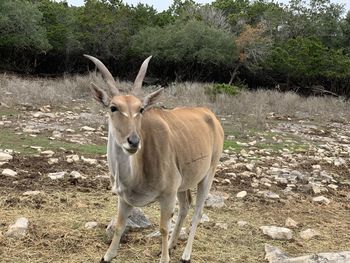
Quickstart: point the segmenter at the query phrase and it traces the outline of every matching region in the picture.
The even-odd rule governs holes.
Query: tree
[[[341,44],[340,46],[344,48],[348,55],[349,53],[350,55],[350,11],[349,11],[346,16],[341,23],[342,37]]]
[[[18,70],[29,71],[36,67],[36,56],[41,53],[45,52],[51,48],[51,47],[46,36],[46,31],[42,23],[42,14],[38,9],[37,5],[25,0],[2,0],[0,3],[0,51],[3,58],[3,67],[8,68],[14,68]]]
[[[4,0],[0,2],[0,47],[5,48],[13,47],[19,49],[28,49],[39,52],[48,50],[50,46],[46,37],[46,31],[42,24],[42,14],[38,9],[36,5],[24,0]]]
[[[232,59],[235,53],[235,48],[232,36],[226,32],[210,26],[201,21],[191,20],[189,21],[180,21],[174,24],[169,24],[163,28],[159,27],[149,27],[142,30],[132,38],[132,50],[135,55],[139,57],[145,57],[153,53],[155,62],[164,65],[173,65],[171,70],[175,70],[178,77],[187,78],[196,72],[198,78],[205,78],[215,70],[214,68],[221,70],[232,66]],[[201,72],[197,72],[200,67]]]
[[[304,37],[313,37],[322,41],[322,43],[329,47],[338,47],[339,42],[341,35],[340,20],[345,8],[341,4],[332,3],[331,0],[309,0],[308,2],[301,0],[290,0],[289,5],[285,6],[285,13],[284,20],[280,22],[281,32],[286,32],[287,38],[295,38],[299,36]]]
[[[293,82],[301,86],[309,86],[316,83],[323,78],[327,78],[331,80],[339,80],[350,77],[350,57],[343,54],[342,50],[330,49],[324,45],[321,41],[314,38],[310,38],[297,37],[297,38],[288,40],[287,42],[275,47],[271,53],[271,55],[266,61],[271,70],[277,75],[286,77],[289,85]]]
[[[260,23],[255,28],[249,25],[245,25],[243,30],[235,40],[236,47],[239,53],[239,57],[238,58],[230,79],[229,84],[231,85],[235,78],[238,73],[239,68],[243,66],[252,72],[253,72],[259,69],[261,64],[268,55],[271,47],[272,42],[270,38],[266,36],[266,29],[264,25]]]
[[[81,52],[81,45],[77,38],[77,20],[74,13],[75,9],[69,8],[67,2],[53,2],[49,0],[36,0],[39,9],[43,15],[43,24],[46,29],[48,41],[52,47],[45,59],[46,61],[51,60],[56,66],[52,68],[61,68],[65,71],[71,71],[74,64],[71,60],[74,60],[74,54]]]

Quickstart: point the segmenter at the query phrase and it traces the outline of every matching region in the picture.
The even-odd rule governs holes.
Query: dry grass
[[[212,84],[208,83],[196,83],[186,82],[184,83],[174,83],[165,89],[165,95],[162,104],[167,107],[186,106],[204,106],[210,108],[220,115],[232,115],[242,129],[249,128],[260,129],[265,127],[266,123],[266,117],[273,112],[274,114],[296,118],[306,118],[320,122],[325,122],[333,121],[342,122],[350,117],[350,103],[342,98],[324,97],[311,97],[305,98],[291,92],[284,93],[269,90],[243,91],[235,96],[231,96],[222,94],[217,96],[214,102],[205,92],[205,87]],[[68,76],[56,79],[25,78],[6,74],[0,75],[0,82],[1,102],[7,105],[12,106],[23,104],[28,104],[36,106],[40,106],[49,104],[53,106],[69,105],[74,100],[92,101],[89,87],[92,80],[100,87],[106,87],[102,77],[93,73],[85,76]],[[126,82],[121,82],[117,81],[119,87],[126,89],[130,89],[133,84]],[[100,109],[96,104],[92,105],[93,111]],[[146,92],[153,89],[158,87],[146,87]]]
[[[87,175],[88,179],[75,185],[67,182],[51,182],[45,177],[49,169],[41,163],[47,161],[30,157],[15,163],[10,168],[31,171],[20,175],[16,181],[0,182],[0,262],[63,262],[97,262],[108,247],[105,234],[105,226],[116,211],[116,200],[102,184],[97,182],[95,176],[101,172],[99,167],[74,166],[69,169],[75,170],[84,169],[82,173]],[[263,244],[267,242],[281,248],[292,255],[298,255],[317,252],[347,250],[350,246],[350,214],[343,196],[347,195],[348,188],[344,189],[337,199],[329,193],[334,199],[328,206],[317,205],[311,202],[303,195],[287,202],[266,202],[252,195],[242,201],[233,197],[241,190],[250,188],[238,177],[231,185],[225,186],[214,184],[213,189],[230,194],[223,210],[204,209],[211,221],[199,227],[196,236],[193,249],[193,262],[253,262],[263,262],[264,255]],[[206,83],[175,83],[166,89],[163,105],[172,107],[180,105],[205,106],[209,107],[222,116],[232,115],[230,119],[242,128],[264,128],[269,114],[273,112],[278,115],[300,118],[307,118],[326,123],[331,120],[341,121],[345,118],[349,118],[349,102],[340,99],[315,97],[303,98],[293,93],[283,93],[262,90],[254,91],[245,91],[234,97],[219,95],[214,103],[204,93]],[[72,100],[85,100],[92,103],[84,103],[83,109],[97,104],[92,102],[89,86],[92,80],[100,86],[105,86],[101,77],[93,75],[66,77],[59,79],[28,79],[5,75],[0,75],[0,101],[11,106],[28,103],[36,107],[49,104],[59,107],[63,105],[70,106]],[[159,262],[160,239],[147,239],[148,234],[158,229],[159,208],[156,203],[145,208],[145,212],[154,224],[152,229],[130,233],[126,237],[127,242],[122,244],[116,263],[140,262],[139,263]],[[267,239],[258,228],[263,224],[283,226],[286,217],[291,217],[302,224],[295,232],[293,241],[279,241]],[[22,239],[9,239],[3,235],[16,218],[25,215],[30,221],[29,235]],[[321,232],[322,236],[304,243],[299,236],[299,232],[307,228],[315,228]],[[173,263],[180,259],[185,243],[181,241],[171,258]],[[44,190],[43,196],[35,197],[25,197],[21,194],[27,190]],[[85,229],[84,224],[89,221],[97,221],[100,226],[93,230]],[[237,220],[247,220],[250,224],[242,229],[237,226]],[[227,230],[215,226],[215,223],[227,223]],[[117,85],[131,87],[130,83],[121,82]],[[64,169],[58,165],[52,168],[58,171]],[[93,107],[92,111],[101,109],[98,105]],[[188,216],[186,226],[188,226],[190,218]],[[148,87],[149,91],[157,87]],[[84,115],[88,120],[90,115]],[[103,183],[108,184],[108,179]]]
[[[349,248],[350,240],[345,230],[349,228],[349,214],[340,204],[334,203],[326,208],[306,202],[292,202],[288,204],[277,203],[267,204],[247,199],[247,201],[227,200],[227,207],[221,210],[204,209],[212,221],[199,227],[197,231],[193,249],[193,261],[198,263],[207,262],[263,262],[265,242],[282,248],[287,252],[293,255],[298,255],[317,252],[345,250]],[[0,262],[29,262],[33,263],[46,262],[97,262],[108,247],[105,234],[105,227],[115,212],[115,198],[107,191],[84,193],[73,191],[64,191],[58,188],[56,193],[46,193],[42,198],[44,202],[40,209],[27,205],[38,201],[33,201],[34,197],[20,197],[20,202],[9,207],[3,206],[4,197],[1,198],[3,211],[0,219],[5,226],[0,228],[0,233],[19,216],[26,216],[30,221],[29,235],[21,240],[10,239],[0,236]],[[160,238],[152,239],[145,237],[150,233],[158,229],[159,215],[159,208],[157,204],[145,207],[145,212],[150,218],[154,225],[151,229],[126,234],[125,242],[121,246],[116,263],[129,263],[136,262],[141,263],[158,262],[159,258],[157,255],[160,250]],[[268,240],[258,228],[262,225],[278,225],[283,226],[285,220],[288,215],[303,223],[295,232],[295,238],[291,241]],[[310,227],[315,228],[322,232],[322,237],[305,242],[298,236],[298,232]],[[181,241],[171,257],[175,263],[181,256],[185,243]],[[84,224],[89,221],[96,221],[100,224],[96,229],[88,230],[84,228]],[[237,227],[237,220],[245,220],[249,222],[248,226],[241,228]],[[214,223],[227,223],[228,230],[216,227]],[[8,193],[7,199],[13,199],[18,198],[18,193]],[[227,192],[235,193],[238,189],[226,189]],[[188,216],[186,226],[190,225]]]

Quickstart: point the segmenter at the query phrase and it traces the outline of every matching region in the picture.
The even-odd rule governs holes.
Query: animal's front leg
[[[173,215],[174,210],[176,201],[176,194],[172,194],[174,195],[169,195],[161,200],[160,203],[161,212],[160,225],[160,231],[162,239],[162,243],[161,256],[160,263],[168,263],[170,260],[169,252],[168,247],[168,241],[169,231],[171,219]]]
[[[118,207],[117,220],[113,237],[112,241],[109,247],[109,248],[104,256],[101,260],[100,263],[107,263],[111,261],[117,254],[117,249],[118,249],[121,237],[125,229],[126,225],[127,219],[131,212],[133,207],[129,205],[120,198],[119,197],[118,203]]]

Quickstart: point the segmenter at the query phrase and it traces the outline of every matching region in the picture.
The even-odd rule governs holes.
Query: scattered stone
[[[225,206],[224,200],[224,196],[214,195],[210,193],[209,193],[207,198],[205,202],[205,207],[210,208],[221,208]]]
[[[210,222],[210,220],[208,216],[209,215],[204,214],[203,213],[200,221],[200,224],[203,224],[207,222]]]
[[[132,211],[131,215],[128,218],[127,225],[126,227],[134,230],[137,229],[146,229],[152,226],[152,224],[142,211],[141,209],[135,208]]]
[[[14,171],[10,169],[5,169],[2,171],[2,175],[10,177],[15,177],[17,176],[17,172]]]
[[[267,235],[273,239],[284,240],[288,240],[292,239],[293,235],[293,231],[287,228],[274,226],[263,226],[259,228],[263,231],[263,232],[266,236]]]
[[[125,232],[129,231],[133,231],[150,228],[152,224],[149,219],[145,216],[141,209],[137,208],[133,208],[132,212],[128,218]],[[116,217],[113,217],[110,222],[106,229],[106,232],[109,239],[112,239],[114,232],[116,221]]]
[[[319,197],[314,197],[312,200],[313,202],[327,205],[331,202],[329,199],[323,196],[317,196]]]
[[[81,178],[82,179],[86,179],[86,177],[81,175],[80,173],[76,171],[72,171],[70,174],[70,177],[77,179]]]
[[[231,183],[230,179],[224,179],[222,182],[223,185],[230,185]]]
[[[337,190],[338,186],[334,184],[329,184],[328,187],[329,188],[333,190]]]
[[[311,184],[312,192],[315,194],[319,194],[324,191],[323,190],[322,188],[323,188],[321,185],[312,183],[309,183],[310,186]]]
[[[38,151],[39,152],[41,152],[42,148],[41,146],[30,146],[30,148]]]
[[[237,193],[236,197],[241,199],[247,196],[247,192],[246,191],[242,191],[238,193]]]
[[[248,223],[247,221],[239,220],[241,221],[237,221],[237,225],[240,227],[244,227],[249,224]]]
[[[9,153],[0,152],[0,162],[7,162],[13,159],[12,155],[8,154]]]
[[[66,172],[62,171],[64,172],[49,173],[48,176],[49,177],[53,180],[62,179],[63,179],[66,174]]]
[[[334,165],[338,167],[346,164],[346,161],[342,158],[338,158],[334,160]]]
[[[262,196],[266,198],[273,199],[278,199],[280,198],[279,195],[273,192],[269,191],[258,191],[257,194]]]
[[[96,165],[98,163],[96,159],[85,158],[84,156],[81,156],[81,160],[85,163],[92,165]]]
[[[72,129],[66,129],[65,131],[68,133],[74,133],[76,131]]]
[[[216,228],[220,228],[226,230],[228,229],[228,224],[226,223],[216,223],[215,226]]]
[[[85,224],[85,228],[88,229],[93,229],[97,227],[98,225],[98,223],[96,222],[91,221],[93,222],[88,222]]]
[[[41,191],[36,190],[34,191],[27,191],[22,194],[22,195],[27,196],[37,196],[35,195],[43,194],[43,192]]]
[[[59,159],[57,158],[49,158],[48,163],[51,165],[59,163]]]
[[[6,236],[9,237],[16,238],[20,238],[24,237],[27,233],[28,227],[29,222],[27,218],[23,217],[21,217],[16,220],[15,224],[10,225],[8,231],[6,232]]]
[[[80,129],[83,131],[86,131],[93,132],[97,129],[88,126],[84,126]]]
[[[49,158],[53,156],[55,152],[54,152],[50,150],[48,150],[40,152],[40,154],[45,156]]]
[[[300,237],[305,240],[309,240],[313,238],[313,237],[320,236],[321,236],[321,233],[319,231],[312,229],[307,229],[301,232],[300,233]]]
[[[296,228],[298,227],[298,223],[294,220],[292,218],[288,217],[285,222],[285,226],[291,228]]]
[[[339,252],[323,253],[315,253],[315,254],[296,257],[292,257],[287,254],[283,252],[279,249],[268,244],[265,244],[265,259],[270,263],[319,263],[324,262],[345,263],[350,262],[350,251]]]
[[[39,132],[41,131],[37,129],[25,128],[23,130],[24,133],[37,134],[41,133]]]
[[[62,133],[59,131],[53,131],[52,134],[52,138],[56,139],[57,138],[62,138]]]
[[[248,163],[250,164],[246,164],[245,166],[247,170],[252,172],[254,169],[255,165],[252,163]]]
[[[179,234],[179,240],[180,240],[184,241],[188,239],[188,234],[185,227],[182,227]],[[157,238],[161,237],[161,235],[160,231],[155,231],[145,237],[152,238]],[[175,225],[171,225],[171,228],[169,232],[169,236],[171,235],[174,229]]]
[[[65,158],[68,158],[65,160],[69,163],[77,163],[80,159],[78,155],[69,155]]]

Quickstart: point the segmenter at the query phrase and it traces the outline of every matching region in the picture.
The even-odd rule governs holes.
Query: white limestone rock
[[[85,228],[88,229],[93,229],[97,227],[98,225],[98,223],[93,221],[92,222],[88,222],[85,224]]]
[[[316,203],[328,205],[331,201],[327,198],[323,196],[317,196],[319,197],[315,197],[311,200],[315,203]]]
[[[7,230],[6,235],[7,237],[16,238],[22,238],[26,236],[28,229],[29,221],[27,218],[23,217],[21,217],[16,220],[15,224],[10,225],[8,231]]]
[[[9,153],[0,152],[0,162],[7,162],[13,159],[12,155],[8,154]]]
[[[2,175],[10,177],[15,177],[17,176],[17,172],[14,171],[10,169],[5,169],[2,171]]]
[[[66,174],[66,173],[64,170],[63,172],[50,173],[49,172],[48,177],[53,180],[63,179]]]
[[[292,218],[288,217],[285,222],[285,226],[289,228],[296,228],[298,227],[298,223],[294,220]]]
[[[321,236],[321,233],[319,231],[312,229],[307,229],[301,232],[300,233],[300,237],[305,240],[309,240],[315,237],[320,236]]]
[[[242,199],[247,196],[247,192],[245,191],[240,191],[242,192],[237,193],[236,197],[240,199]]]
[[[208,196],[205,202],[205,207],[210,208],[221,208],[225,206],[224,199],[224,197],[222,196],[210,194],[208,194]]]
[[[293,238],[293,234],[292,230],[289,229],[284,227],[270,226],[261,226],[260,228],[263,232],[266,235],[272,238],[272,239],[283,240],[289,240]]]

